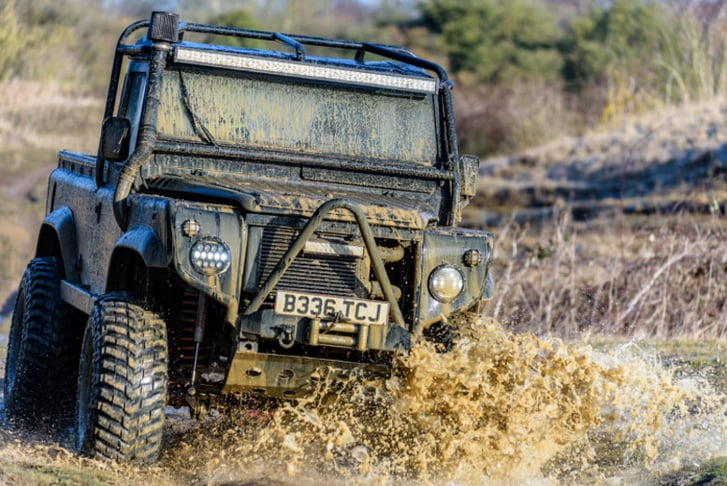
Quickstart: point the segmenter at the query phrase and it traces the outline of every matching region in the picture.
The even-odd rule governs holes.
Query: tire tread
[[[88,452],[102,458],[124,462],[150,463],[157,459],[161,444],[167,388],[167,352],[166,325],[161,318],[116,294],[112,294],[97,301],[89,326],[93,326],[93,385],[91,392],[91,417],[88,435]]]
[[[60,299],[60,283],[63,277],[60,261],[54,257],[38,257],[29,262],[20,285],[12,326],[23,326],[19,341],[9,343],[17,357],[16,374],[12,388],[9,390],[7,376],[5,392],[6,410],[9,417],[25,420],[35,419],[39,416],[55,419],[68,417],[72,414],[76,387],[76,377],[72,370],[77,370],[83,327],[83,314]]]

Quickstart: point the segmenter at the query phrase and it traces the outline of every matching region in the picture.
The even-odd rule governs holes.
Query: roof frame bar
[[[195,23],[188,23],[180,22],[180,33],[189,32],[271,41],[278,41],[296,50],[296,59],[305,60],[305,46],[311,46],[354,51],[356,61],[363,62],[365,53],[374,54],[390,60],[398,61],[436,73],[440,81],[447,85],[449,81],[446,71],[436,63],[417,57],[410,50],[401,47],[382,44],[377,44],[296,34],[283,34],[278,32],[254,30]]]

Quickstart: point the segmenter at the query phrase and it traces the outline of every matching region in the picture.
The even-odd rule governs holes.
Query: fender
[[[36,257],[45,256],[56,256],[61,257],[66,280],[79,283],[80,275],[76,264],[78,252],[75,223],[72,211],[69,207],[63,206],[53,211],[44,218],[39,234],[35,255]]]
[[[115,257],[121,249],[131,250],[139,255],[147,267],[154,268],[163,268],[168,266],[171,258],[161,240],[154,230],[150,226],[141,225],[133,228],[127,232],[116,242],[111,261],[113,265]]]

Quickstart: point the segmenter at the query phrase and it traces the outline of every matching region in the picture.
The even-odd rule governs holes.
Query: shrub
[[[727,338],[727,249],[724,245],[727,232],[720,214],[710,217],[672,216],[659,223],[629,224],[612,220],[575,225],[566,211],[559,211],[551,223],[537,228],[510,224],[498,231],[495,298],[486,311],[517,331],[532,331],[538,334],[574,337],[583,334],[670,338],[684,336],[695,338]]]
[[[428,0],[421,5],[424,24],[441,36],[440,48],[448,54],[453,72],[465,71],[474,73],[480,81],[492,83],[528,80],[551,81],[558,78],[563,61],[556,47],[560,34],[555,22],[541,4],[528,0],[518,0],[507,2],[492,0]]]

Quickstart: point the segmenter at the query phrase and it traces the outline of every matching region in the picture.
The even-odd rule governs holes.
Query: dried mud
[[[566,344],[556,339],[542,339],[530,334],[512,334],[493,321],[478,319],[465,324],[455,348],[443,354],[428,342],[418,345],[409,356],[401,358],[390,380],[375,382],[354,375],[346,384],[325,384],[309,399],[268,409],[241,406],[234,414],[218,414],[199,423],[186,419],[181,411],[169,411],[164,450],[157,467],[145,468],[117,465],[81,458],[72,452],[69,429],[48,433],[22,433],[4,423],[0,437],[0,483],[35,482],[39,484],[315,484],[539,484],[662,484],[675,471],[719,458],[727,448],[727,397],[693,372],[676,375],[662,365],[661,359],[633,344],[613,346],[610,352],[595,352],[589,344]]]

